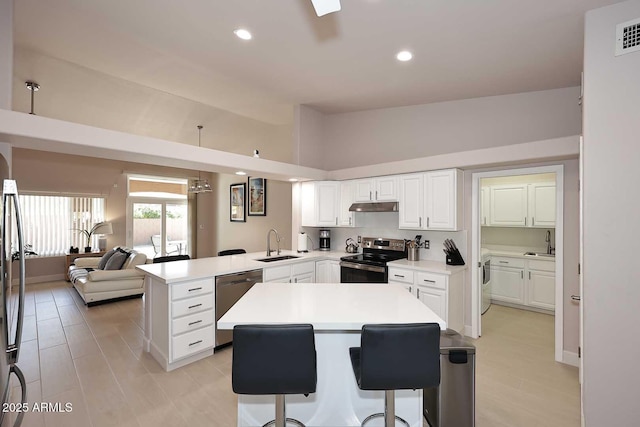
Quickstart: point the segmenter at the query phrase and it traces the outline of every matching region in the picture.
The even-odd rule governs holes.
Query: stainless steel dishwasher
[[[262,281],[262,270],[252,270],[246,272],[224,275],[216,277],[215,292],[215,318],[216,322],[215,337],[215,348],[223,346],[232,342],[233,330],[219,330],[217,327],[217,322],[254,284]]]

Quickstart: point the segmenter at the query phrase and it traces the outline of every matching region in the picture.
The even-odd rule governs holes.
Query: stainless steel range
[[[387,262],[408,257],[407,254],[404,240],[399,239],[377,238],[366,237],[362,239],[363,254],[342,257],[340,262],[341,270],[341,283],[387,283],[388,279],[388,273]]]

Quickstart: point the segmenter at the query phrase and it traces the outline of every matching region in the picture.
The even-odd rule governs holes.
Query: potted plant
[[[85,253],[89,253],[92,249],[91,244],[91,238],[93,234],[112,234],[112,226],[110,222],[99,222],[94,225],[90,230],[82,229],[74,229],[82,234],[86,235],[87,242],[85,248]]]

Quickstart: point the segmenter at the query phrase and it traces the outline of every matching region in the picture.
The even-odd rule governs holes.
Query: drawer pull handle
[[[198,288],[193,288],[188,290],[188,292],[196,291],[204,289],[201,287],[196,287]]]
[[[188,323],[189,326],[191,326],[202,322],[202,320],[198,320],[193,322]]]
[[[198,340],[198,341],[191,343],[189,343],[189,346],[191,346],[199,344],[203,342],[203,340]]]
[[[198,303],[200,304],[193,305],[188,307],[188,309],[191,309],[196,308],[202,306],[202,303]]]
[[[405,278],[405,276],[403,275],[394,274],[395,277],[401,278]]]
[[[434,280],[433,280],[424,279],[424,282],[435,283],[437,282]]]
[[[499,261],[499,263],[507,264],[510,262],[506,261]]]

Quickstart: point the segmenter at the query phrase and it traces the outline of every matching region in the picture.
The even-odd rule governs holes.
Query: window
[[[63,255],[68,252],[70,246],[84,248],[87,242],[85,236],[77,230],[88,230],[98,222],[104,221],[105,213],[105,199],[100,197],[79,197],[36,195],[19,195],[23,224],[24,243],[32,245],[33,251],[42,256],[56,256]],[[97,249],[98,236],[93,235],[89,245]],[[13,233],[14,238],[13,247],[17,249],[17,233]]]

